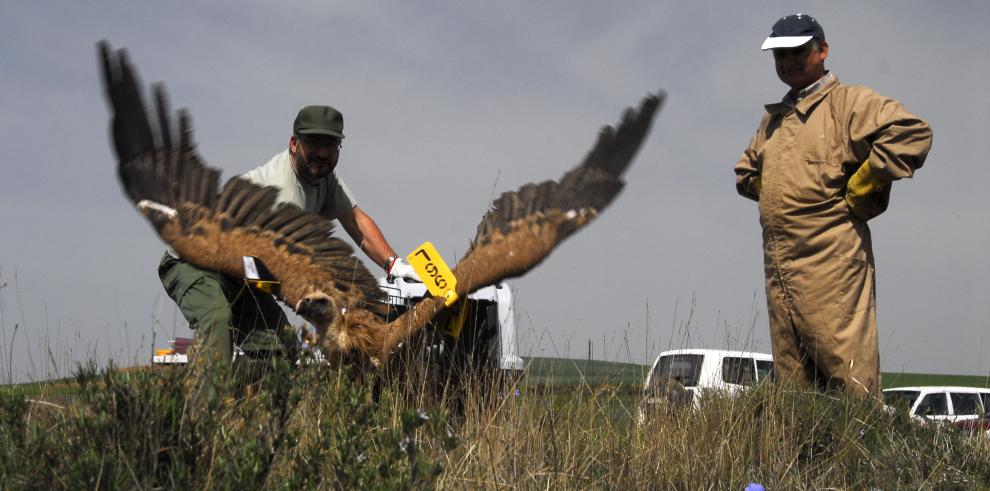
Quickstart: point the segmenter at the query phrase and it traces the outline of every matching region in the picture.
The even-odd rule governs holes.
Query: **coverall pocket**
[[[177,261],[170,265],[160,268],[159,272],[162,283],[166,291],[170,298],[179,303],[189,289],[198,282],[203,280],[205,276],[201,271],[198,271],[181,262]]]
[[[223,290],[222,277],[218,274],[203,271],[183,261],[165,259],[159,270],[160,278],[168,296],[177,304],[189,323],[191,328],[195,329],[204,321],[211,323],[225,323],[229,321],[230,315],[230,303]]]
[[[816,179],[817,188],[820,192],[819,198],[827,199],[831,198],[839,194],[844,187],[845,183],[844,175],[841,163],[827,160],[809,158],[805,160],[806,164],[811,168]]]
[[[205,276],[201,276],[192,278],[188,277],[183,277],[179,279],[180,281],[175,282],[172,289],[168,293],[172,296],[177,303],[181,305],[185,299],[187,295],[197,284],[201,284],[205,282]]]
[[[852,314],[870,307],[873,279],[872,266],[865,260],[851,257],[833,256],[828,261],[818,265],[813,273],[803,277],[791,287],[800,301],[798,310],[811,314],[820,314],[820,319],[833,319],[829,321],[818,321],[822,325],[831,325],[830,330],[842,326]]]

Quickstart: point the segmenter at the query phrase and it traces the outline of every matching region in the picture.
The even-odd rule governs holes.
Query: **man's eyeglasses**
[[[815,41],[812,41],[798,47],[790,48],[776,48],[772,50],[775,59],[781,59],[794,57],[799,58],[804,58],[812,51],[817,51],[820,49]]]
[[[305,145],[312,148],[319,147],[323,147],[333,149],[335,150],[341,148],[341,140],[332,136],[322,135],[297,135],[297,138]]]

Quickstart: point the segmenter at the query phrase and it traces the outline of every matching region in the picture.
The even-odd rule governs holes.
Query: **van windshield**
[[[695,387],[698,383],[703,359],[703,355],[697,354],[679,354],[663,356],[659,359],[651,378],[651,385],[663,384],[668,380],[672,379],[686,387]]]
[[[757,360],[757,371],[758,381],[762,381],[767,378],[774,379],[773,362],[768,360]]]
[[[722,361],[722,380],[727,383],[741,385],[753,385],[756,381],[757,377],[753,358],[739,357],[725,357]]]

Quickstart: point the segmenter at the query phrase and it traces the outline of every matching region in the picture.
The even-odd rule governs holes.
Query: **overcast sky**
[[[884,371],[983,374],[990,372],[990,203],[984,190],[990,181],[990,30],[990,3],[982,2],[705,2],[173,2],[22,2],[0,1],[0,285],[0,378],[21,380],[71,374],[76,361],[113,358],[120,364],[143,362],[171,337],[191,335],[155,273],[164,246],[120,191],[107,133],[107,112],[98,77],[94,43],[103,38],[128,49],[145,83],[165,81],[174,106],[191,109],[203,158],[227,177],[249,171],[286,147],[295,111],[307,104],[334,104],[346,117],[346,136],[338,171],[399,252],[430,239],[451,263],[463,253],[493,195],[531,181],[557,177],[583,157],[601,125],[614,123],[624,107],[662,86],[670,95],[616,202],[592,225],[563,244],[545,263],[512,284],[517,297],[521,350],[524,355],[587,357],[589,339],[598,360],[645,362],[667,347],[725,347],[770,351],[757,206],[735,193],[732,168],[759,122],[764,104],[778,100],[785,91],[760,45],[776,18],[800,11],[820,20],[831,48],[827,65],[843,82],[867,85],[900,101],[935,129],[934,149],[914,180],[896,183],[889,212],[871,222],[876,256],[881,359]]]

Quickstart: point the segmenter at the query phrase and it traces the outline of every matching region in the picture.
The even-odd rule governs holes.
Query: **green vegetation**
[[[990,484],[990,438],[970,438],[950,426],[918,423],[901,414],[890,414],[875,402],[767,383],[736,397],[710,396],[699,410],[658,407],[638,425],[638,388],[643,376],[642,366],[596,362],[530,359],[519,397],[505,381],[467,377],[464,391],[417,376],[385,381],[353,371],[274,362],[250,383],[243,377],[221,376],[204,393],[202,380],[186,369],[102,370],[83,366],[73,380],[0,389],[0,481],[5,489],[155,488],[284,489],[534,488],[577,489],[739,488],[756,481],[770,489],[871,488],[986,489]]]
[[[536,385],[583,385],[598,386],[604,384],[630,386],[641,386],[649,367],[637,364],[578,359],[544,358],[526,358],[525,383]]]
[[[934,385],[976,387],[982,388],[990,387],[990,377],[986,376],[950,375],[927,374],[905,373],[882,373],[882,381],[884,388],[908,386],[921,386]]]
[[[456,446],[456,439],[447,433],[443,414],[413,410],[385,399],[379,404],[372,403],[371,387],[355,382],[349,374],[315,367],[300,369],[275,361],[251,385],[222,373],[208,391],[200,390],[203,379],[191,377],[192,371],[168,369],[120,371],[111,367],[99,373],[91,367],[81,367],[75,380],[76,390],[67,406],[31,398],[19,386],[0,391],[0,481],[5,489],[201,489],[303,489],[325,487],[337,489],[404,489],[432,483],[444,468],[418,447],[425,442],[442,451]]]
[[[593,386],[604,384],[641,387],[649,367],[644,365],[580,359],[542,358],[527,358],[526,363],[526,383],[565,385],[587,384]],[[888,372],[882,374],[883,388],[903,386],[946,385],[978,387],[990,387],[990,376],[954,375],[903,373]]]
[[[587,385],[593,387],[604,385],[621,386],[628,388],[641,388],[649,367],[645,365],[597,360],[530,357],[525,359],[525,375],[521,382],[523,386],[542,386],[546,385],[567,386]],[[885,372],[882,376],[883,388],[906,386],[947,385],[975,387],[990,387],[990,376],[926,374]],[[78,390],[70,378],[40,382],[21,384],[17,386],[28,396],[44,394],[48,397],[71,394]]]

